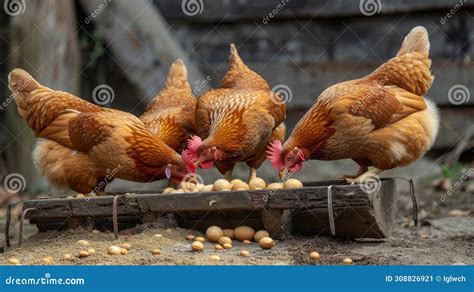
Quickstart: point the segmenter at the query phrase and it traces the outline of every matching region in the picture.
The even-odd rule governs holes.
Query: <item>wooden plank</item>
[[[230,191],[228,192],[198,193],[188,193],[180,195],[170,194],[156,196],[142,195],[136,196],[137,201],[142,209],[146,209],[150,212],[161,213],[192,212],[203,212],[219,210],[232,211],[250,211],[263,208],[265,204],[264,198],[267,191],[255,191],[251,192],[239,191]]]
[[[335,188],[333,193],[335,200],[333,207],[336,236],[343,237],[356,237],[383,238],[388,237],[394,220],[396,208],[394,195],[396,190],[394,180],[382,180],[379,189],[373,192],[368,194],[361,190],[353,190],[349,192],[344,192],[345,199],[342,200],[337,197],[341,195]],[[293,228],[296,234],[313,235],[330,235],[328,210],[326,205],[322,204],[314,207],[303,207],[294,211],[292,215],[293,219]],[[366,197],[366,200],[357,200],[359,205],[354,204],[350,200],[357,197]]]
[[[348,208],[336,215],[335,220],[336,237],[340,237],[359,238],[363,237],[372,238],[384,238],[388,236],[377,224],[374,218],[374,213],[366,208]],[[328,215],[327,210],[319,210],[314,209],[310,210],[299,210],[292,214],[294,230],[295,234],[299,234],[308,236],[321,235],[327,236],[331,235],[328,220]]]
[[[446,16],[446,11],[430,11],[422,14],[407,14],[400,22],[400,15],[389,15],[381,17],[350,18],[347,22],[340,19],[323,19],[311,22],[290,20],[286,21],[271,22],[266,25],[252,22],[239,23],[237,31],[235,23],[221,23],[212,34],[208,25],[196,25],[190,26],[185,23],[176,23],[174,28],[194,50],[192,57],[196,62],[200,62],[203,72],[211,77],[212,86],[217,86],[227,68],[228,49],[229,41],[235,42],[243,59],[250,67],[263,75],[269,82],[272,87],[281,84],[287,85],[292,91],[292,100],[286,105],[289,110],[311,106],[319,94],[328,87],[340,82],[365,76],[387,60],[396,54],[406,34],[415,26],[422,25],[426,27],[430,35],[430,55],[433,60],[432,69],[435,79],[428,96],[442,106],[453,106],[447,97],[450,87],[459,84],[466,86],[470,92],[474,92],[474,79],[472,75],[474,64],[471,60],[474,53],[474,46],[468,44],[472,35],[467,27],[474,27],[474,8],[470,7],[457,12],[454,18],[444,24],[440,23],[442,17]],[[470,99],[460,106],[474,106],[474,97]]]
[[[302,18],[310,18],[316,16],[319,18],[334,17],[363,16],[359,7],[360,1],[335,0],[315,1],[292,1],[282,0],[278,1],[270,0],[248,1],[250,0],[236,1],[217,1],[211,0],[197,1],[185,0],[181,1],[171,0],[153,0],[163,14],[168,19],[172,19],[197,22],[210,22],[219,21],[224,18],[228,21],[235,21],[253,19],[259,19],[276,11],[271,19],[281,19],[293,17]],[[437,9],[449,10],[461,2],[458,0],[429,0],[431,1],[419,0],[404,1],[396,0],[384,0],[379,2],[381,4],[379,14],[383,15],[395,13],[418,12]],[[192,16],[185,14],[182,8],[182,2],[187,2],[202,3],[202,12]],[[462,6],[465,7],[473,6],[474,4],[466,1]]]
[[[249,225],[258,229],[265,228],[276,238],[284,238],[293,232],[307,234],[326,234],[328,230],[328,186],[333,185],[333,200],[332,207],[338,236],[360,237],[385,237],[389,235],[394,216],[394,200],[395,185],[393,179],[383,179],[379,189],[372,193],[364,193],[358,185],[349,185],[341,180],[315,183],[306,183],[303,189],[238,191],[203,193],[163,194],[131,194],[121,195],[118,199],[118,216],[122,224],[133,224],[126,220],[136,222],[155,221],[170,216],[182,227],[203,230],[212,225],[218,225],[224,228],[234,228],[241,225]],[[67,220],[64,226],[75,227],[79,224],[93,226],[110,226],[113,196],[79,199],[67,199],[33,200],[25,202],[24,208],[37,208],[27,214],[27,218],[38,225],[42,231],[49,226],[59,227],[53,223]]]

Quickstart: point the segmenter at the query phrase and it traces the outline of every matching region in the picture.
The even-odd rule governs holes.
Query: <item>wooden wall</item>
[[[415,26],[424,25],[430,33],[432,65],[435,81],[428,95],[442,108],[442,129],[435,147],[446,148],[452,147],[474,122],[474,63],[471,59],[474,55],[474,3],[446,0],[412,0],[408,1],[382,0],[379,14],[364,17],[359,7],[359,1],[268,1],[203,1],[202,13],[189,17],[182,12],[181,1],[161,0],[155,2],[172,27],[187,50],[192,52],[191,56],[211,78],[211,83],[216,86],[227,68],[228,46],[232,41],[238,46],[240,54],[250,67],[261,73],[273,85],[284,84],[290,87],[293,99],[288,103],[290,128],[313,103],[315,99],[324,89],[335,83],[361,77],[370,72],[397,52],[405,35]],[[448,92],[451,87],[459,84],[466,86],[473,97],[461,105],[453,105],[448,98]],[[267,18],[279,3],[286,3],[273,18]],[[457,11],[450,17],[446,16],[453,9]]]

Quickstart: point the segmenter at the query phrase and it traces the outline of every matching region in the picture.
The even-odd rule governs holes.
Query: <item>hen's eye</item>
[[[293,159],[293,157],[291,156],[287,158],[288,161],[292,161]]]

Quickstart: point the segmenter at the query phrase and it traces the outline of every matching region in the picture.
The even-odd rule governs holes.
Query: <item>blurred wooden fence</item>
[[[91,1],[87,0],[67,1],[52,0],[42,1],[28,1],[24,15],[10,17],[4,10],[0,14],[0,87],[4,101],[9,95],[6,76],[11,66],[21,66],[34,72],[40,81],[53,88],[72,91],[89,100],[94,87],[105,82],[115,90],[115,100],[111,106],[140,114],[147,100],[160,88],[168,65],[178,56],[198,66],[192,69],[191,83],[197,95],[207,89],[207,83],[217,87],[227,67],[229,44],[235,42],[242,57],[250,67],[261,73],[273,86],[284,85],[290,88],[291,100],[288,104],[288,124],[290,129],[324,89],[335,83],[363,76],[396,53],[405,35],[416,25],[423,25],[430,31],[432,70],[436,78],[428,96],[441,106],[442,127],[434,152],[442,152],[454,146],[474,122],[474,64],[471,59],[474,53],[474,3],[461,0],[413,0],[407,1],[385,0],[376,1],[375,13],[360,5],[367,1],[334,0],[330,1],[275,1],[155,0],[152,6],[146,0],[132,1],[119,0]],[[30,191],[42,186],[41,180],[32,167],[30,154],[34,139],[18,118],[15,107],[10,106],[0,112],[0,145],[10,172],[19,172],[26,175]],[[448,98],[451,89],[460,87],[468,91],[464,102],[453,102]],[[197,11],[186,11],[188,2],[198,3]],[[91,17],[101,3],[107,3],[97,16]],[[58,50],[66,50],[61,55],[52,54]],[[169,25],[162,23],[160,13]],[[54,55],[57,60],[47,60]]]

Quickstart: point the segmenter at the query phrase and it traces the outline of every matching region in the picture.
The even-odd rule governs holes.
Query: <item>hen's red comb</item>
[[[279,171],[283,166],[283,164],[281,158],[282,146],[282,142],[279,140],[275,140],[268,146],[268,150],[266,151],[267,155],[267,157],[270,161],[275,169]]]
[[[188,138],[187,144],[188,148],[191,152],[196,153],[201,145],[202,145],[202,140],[199,136],[193,135],[189,140]]]

